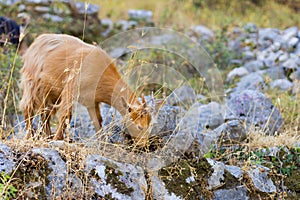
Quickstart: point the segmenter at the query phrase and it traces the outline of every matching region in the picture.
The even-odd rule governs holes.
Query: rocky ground
[[[278,101],[272,101],[269,97],[269,91],[275,91],[278,97],[284,92],[295,105],[295,115],[299,114],[300,70],[300,31],[297,26],[281,30],[273,28],[260,28],[251,22],[243,27],[234,27],[221,37],[226,37],[226,52],[235,56],[223,58],[228,62],[218,63],[220,68],[210,76],[209,69],[201,66],[211,62],[203,53],[204,48],[214,59],[218,49],[211,50],[208,44],[217,42],[218,34],[202,25],[191,27],[186,33],[184,39],[180,34],[169,31],[159,31],[138,43],[137,41],[129,41],[120,47],[117,42],[107,51],[123,65],[133,54],[131,49],[127,48],[130,44],[140,48],[145,46],[169,48],[173,49],[174,43],[178,54],[185,55],[190,64],[181,66],[180,72],[188,80],[197,73],[209,83],[215,83],[218,87],[208,84],[207,88],[199,90],[194,82],[187,81],[183,84],[175,85],[165,97],[165,103],[157,113],[153,112],[150,147],[146,149],[135,148],[123,128],[121,115],[114,109],[104,104],[100,108],[104,121],[103,140],[95,139],[95,132],[85,109],[79,105],[74,108],[75,114],[68,130],[71,142],[57,141],[23,141],[24,127],[21,115],[8,141],[2,141],[0,145],[0,170],[13,178],[0,184],[13,186],[18,192],[9,189],[0,191],[10,197],[14,195],[36,199],[66,198],[81,199],[245,199],[300,199],[299,174],[300,165],[299,150],[299,128],[292,133],[285,125],[285,120]],[[101,33],[101,37],[108,37],[134,27],[152,23],[150,11],[129,10],[130,20],[124,20],[114,23],[109,19],[97,20],[98,6],[90,5],[88,9],[88,16],[91,20],[88,27],[92,30]],[[53,22],[64,22],[64,13],[47,9],[49,1],[17,1],[10,3],[27,2],[18,4],[19,12],[31,11]],[[290,143],[285,146],[278,146],[254,148],[255,144],[250,142],[258,137],[271,141],[279,136]],[[84,14],[84,4],[76,4],[76,9],[67,1],[62,1],[70,8],[70,12],[80,16]],[[162,60],[157,52],[153,50],[155,62],[167,65],[172,62],[165,58]],[[154,106],[156,96],[148,95],[146,99],[149,104]],[[209,60],[203,63],[198,62],[198,56]],[[97,21],[100,26],[95,28],[90,25]],[[215,91],[223,97],[214,98]],[[293,119],[299,124],[299,116]],[[188,46],[186,41],[190,42],[193,46]],[[199,53],[193,49],[200,49]],[[91,40],[92,36],[86,39]]]

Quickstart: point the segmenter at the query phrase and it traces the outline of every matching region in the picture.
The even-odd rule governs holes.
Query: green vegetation
[[[10,130],[11,126],[13,123],[13,115],[18,112],[17,107],[19,97],[20,99],[20,94],[18,82],[20,78],[19,73],[22,64],[21,59],[14,51],[14,47],[8,46],[4,49],[0,48],[0,106],[0,110],[1,118],[0,125],[1,123],[0,131],[0,135],[5,136],[2,135],[4,130]]]
[[[1,172],[0,177],[0,194],[1,200],[8,200],[14,198],[16,198],[17,189],[12,185],[11,177],[7,174],[5,172]]]

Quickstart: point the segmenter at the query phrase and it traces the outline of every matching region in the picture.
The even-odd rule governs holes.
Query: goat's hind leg
[[[71,88],[69,84],[63,91],[61,95],[61,101],[59,105],[59,107],[57,111],[57,117],[58,115],[59,124],[56,133],[54,137],[54,140],[63,140],[64,138],[64,133],[67,123],[66,125],[66,121],[67,119],[69,124],[70,123],[72,116],[72,110],[73,96]]]
[[[26,134],[25,138],[28,139],[34,136],[34,131],[32,126],[32,122],[34,117],[34,108],[33,110],[32,106],[29,106],[25,107],[25,108],[23,112],[24,118],[26,125]]]
[[[41,115],[42,123],[43,132],[48,136],[46,137],[50,137],[51,135],[51,129],[50,124],[51,116],[53,111],[51,110],[54,108],[50,108],[46,107],[47,108],[44,108]]]

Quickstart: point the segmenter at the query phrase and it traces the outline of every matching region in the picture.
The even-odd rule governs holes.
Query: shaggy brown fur
[[[149,134],[147,130],[151,119],[145,100],[140,104],[136,96],[127,84],[123,81],[112,60],[107,53],[100,48],[83,42],[77,38],[68,35],[58,34],[43,34],[38,37],[28,49],[23,57],[24,65],[21,71],[22,76],[21,81],[21,86],[23,90],[23,96],[20,102],[20,108],[23,112],[26,122],[27,138],[33,135],[32,120],[36,111],[40,114],[42,119],[44,132],[50,135],[50,119],[53,114],[57,113],[59,124],[54,139],[63,140],[63,135],[66,124],[66,120],[71,120],[73,103],[77,101],[86,107],[97,132],[101,129],[102,119],[100,113],[99,103],[103,102],[113,106],[125,117],[128,117],[128,129],[131,136],[137,140],[144,142],[148,139]]]

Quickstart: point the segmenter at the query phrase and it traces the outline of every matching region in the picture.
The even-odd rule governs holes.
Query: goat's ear
[[[124,107],[124,108],[128,109],[128,112],[131,112],[132,110],[128,103],[126,101],[122,95],[121,99],[122,103]]]
[[[145,98],[143,93],[141,99],[142,97],[142,104],[145,109],[147,105]]]

